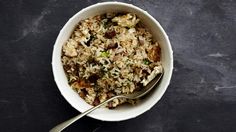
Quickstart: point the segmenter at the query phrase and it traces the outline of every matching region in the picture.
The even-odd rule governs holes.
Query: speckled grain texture
[[[143,132],[219,132],[231,132],[236,131],[236,39],[236,0],[230,0],[142,0],[130,0],[126,3],[131,3],[146,10],[159,21],[168,34],[174,50],[175,68],[171,84],[162,99],[151,110],[136,118],[127,121],[117,122],[104,122],[85,117],[67,129],[67,131],[114,132],[128,132],[132,131]],[[56,0],[43,0],[39,1],[25,0],[0,0],[0,50],[0,81],[1,85],[0,92],[0,131],[47,131],[55,125],[79,113],[69,105],[62,97],[54,82],[51,67],[51,57],[53,45],[60,30],[69,18],[84,7],[99,2],[92,0],[83,1],[75,0],[62,1]]]

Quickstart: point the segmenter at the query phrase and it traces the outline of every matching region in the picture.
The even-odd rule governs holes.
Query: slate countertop
[[[231,132],[236,131],[236,32],[236,0],[230,0],[142,0],[130,0],[125,2],[133,4],[146,10],[159,21],[169,36],[174,52],[174,63],[175,67],[171,84],[161,100],[149,111],[134,119],[120,122],[103,122],[86,117],[80,120],[66,130],[69,131],[112,132],[177,132]],[[57,124],[78,114],[78,112],[70,106],[60,94],[54,82],[51,67],[51,58],[53,45],[60,30],[69,18],[77,12],[86,7],[100,1],[90,0],[85,1],[79,0],[43,0],[39,1],[25,0],[1,0],[0,3],[0,73],[0,131],[15,131],[19,132],[32,131],[47,131]]]

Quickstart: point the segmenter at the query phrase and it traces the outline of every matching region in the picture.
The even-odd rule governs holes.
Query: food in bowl
[[[80,21],[68,40],[63,46],[61,59],[64,70],[67,76],[69,85],[89,104],[95,106],[111,97],[122,94],[129,94],[140,90],[150,82],[157,74],[162,72],[160,56],[161,54],[161,49],[157,41],[154,41],[150,32],[145,27],[134,13],[107,13],[105,14],[99,15]],[[119,99],[115,99],[106,105],[109,108],[114,108],[126,102],[134,104],[138,101],[121,98]]]

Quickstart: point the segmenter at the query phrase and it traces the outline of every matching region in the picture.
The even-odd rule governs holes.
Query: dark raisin
[[[105,37],[109,39],[113,38],[116,34],[117,33],[113,30],[109,30],[105,33]]]
[[[108,102],[108,108],[110,109],[114,109],[114,107],[112,105],[112,101]]]
[[[100,101],[98,97],[97,96],[94,100],[93,105],[96,106],[100,104]]]
[[[108,45],[107,49],[114,49],[118,47],[118,44],[116,43],[112,43]]]
[[[111,91],[107,93],[107,97],[110,98],[116,95],[113,94],[115,93],[112,93]]]
[[[145,70],[142,70],[143,75],[145,76],[149,75],[148,71],[144,69]]]
[[[96,83],[99,78],[100,77],[96,74],[91,75],[88,79],[90,81],[88,82],[95,83]]]

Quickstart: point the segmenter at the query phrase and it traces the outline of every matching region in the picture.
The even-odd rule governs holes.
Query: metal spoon
[[[139,98],[145,95],[153,89],[155,85],[159,82],[162,77],[164,72],[163,67],[162,69],[162,73],[161,73],[158,75],[143,88],[143,90],[135,92],[131,94],[124,94],[115,96],[103,102],[98,105],[93,107],[82,113],[64,122],[63,122],[60,124],[51,129],[50,132],[59,132],[61,131],[79,119],[83,117],[96,109],[109,102],[113,100],[114,99],[118,98],[135,99]]]

